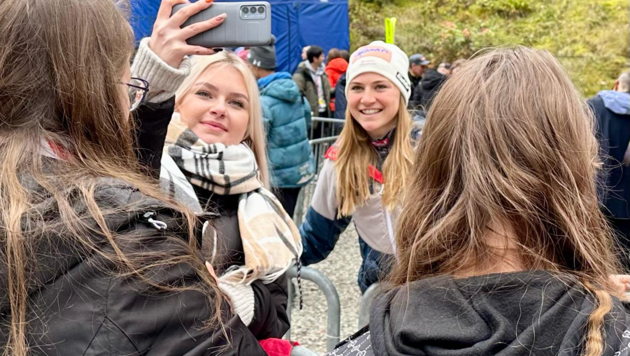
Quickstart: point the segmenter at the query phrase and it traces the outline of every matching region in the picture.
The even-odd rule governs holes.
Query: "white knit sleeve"
[[[182,61],[179,68],[174,68],[170,66],[152,51],[148,46],[149,38],[144,38],[140,43],[139,47],[132,64],[131,68],[132,76],[141,78],[149,82],[149,88],[148,101],[155,103],[163,102],[171,98],[187,76],[191,73],[191,60],[186,56]]]
[[[246,326],[249,326],[253,319],[255,306],[254,293],[251,285],[226,283],[228,282],[219,281],[218,285],[222,292],[227,295],[231,302],[235,312],[241,319]]]

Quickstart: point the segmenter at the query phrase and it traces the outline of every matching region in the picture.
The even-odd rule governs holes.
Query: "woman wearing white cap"
[[[319,176],[314,196],[304,222],[300,227],[304,248],[301,260],[306,265],[324,260],[333,249],[340,235],[353,219],[358,233],[363,262],[359,274],[358,281],[362,292],[388,272],[392,255],[395,251],[394,230],[399,203],[412,163],[412,121],[406,109],[411,90],[408,74],[409,62],[405,53],[394,45],[378,41],[358,49],[352,54],[347,72],[346,98],[348,102],[345,125],[338,141],[326,154],[326,160]]]

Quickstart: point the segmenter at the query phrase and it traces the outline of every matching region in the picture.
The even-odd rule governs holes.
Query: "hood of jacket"
[[[345,59],[341,58],[335,58],[326,65],[326,72],[330,71],[335,72],[340,74],[346,72],[349,64],[348,63]]]
[[[604,91],[600,91],[597,95],[601,97],[604,103],[605,107],[617,114],[622,115],[630,115],[630,93],[621,92],[610,90],[606,90]]]
[[[496,274],[459,279],[448,277],[436,277],[413,282],[407,286],[399,287],[377,297],[373,305],[370,320],[370,332],[375,355],[401,356],[406,355],[456,356],[473,355],[580,355],[586,322],[593,309],[592,299],[579,285],[566,278],[562,281],[548,272],[540,271]],[[630,333],[626,328],[626,314],[620,301],[614,299],[613,309],[605,319],[606,344],[603,355],[612,356],[630,341]]]
[[[293,103],[301,99],[301,95],[295,82],[290,78],[292,78],[290,74],[285,72],[278,72],[258,80],[258,83],[261,95],[268,96],[287,102]]]
[[[423,89],[427,90],[431,90],[437,87],[445,80],[446,80],[446,76],[434,70],[427,70],[423,75],[421,81],[421,85]]]

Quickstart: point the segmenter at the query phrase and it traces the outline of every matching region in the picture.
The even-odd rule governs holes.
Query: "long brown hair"
[[[337,199],[339,203],[338,215],[343,216],[350,216],[356,208],[365,202],[370,197],[370,188],[368,170],[369,165],[375,163],[378,158],[377,153],[370,143],[370,136],[352,116],[347,108],[345,123],[339,138],[338,156],[335,166],[337,177]],[[392,148],[383,165],[383,173],[385,185],[382,198],[384,206],[391,210],[395,208],[399,202],[399,198],[408,179],[411,168],[413,152],[411,140],[412,119],[406,109],[405,99],[401,96],[397,115],[394,119],[396,123],[396,134]]]
[[[75,247],[74,251],[97,253],[120,276],[137,277],[159,290],[171,291],[196,290],[207,296],[210,309],[217,310],[222,302],[215,283],[196,254],[195,238],[187,242],[174,236],[167,236],[172,246],[168,251],[151,253],[123,253],[123,247],[143,242],[142,236],[129,237],[135,233],[123,234],[109,229],[105,219],[112,214],[133,214],[138,207],[121,204],[106,208],[99,206],[96,197],[108,180],[130,186],[172,208],[181,211],[180,207],[158,195],[160,190],[141,173],[133,152],[132,122],[122,109],[121,77],[133,51],[133,35],[127,21],[112,0],[1,0],[0,5],[0,144],[0,262],[7,275],[6,299],[10,305],[10,333],[2,354],[22,356],[28,353],[27,330],[27,313],[35,312],[28,302],[28,287],[35,279],[34,275],[45,266],[39,266],[35,253],[44,239],[49,239],[52,246],[67,244]],[[182,263],[190,265],[204,282],[192,286],[162,285],[151,277],[153,271]],[[43,144],[47,140],[55,143],[71,154],[72,158],[48,164],[42,154]],[[183,210],[183,217],[188,221],[187,232],[192,233],[193,217]],[[45,211],[53,215],[42,215],[42,204],[49,204]],[[208,326],[221,318],[215,313]],[[93,237],[99,235],[102,242],[96,242]]]
[[[613,289],[608,282],[608,276],[620,270],[613,248],[613,240],[605,219],[599,210],[596,192],[596,174],[599,167],[598,144],[593,134],[593,118],[584,101],[557,60],[547,52],[518,47],[490,51],[470,61],[448,80],[433,101],[417,152],[396,236],[398,260],[391,277],[395,286],[437,275],[456,275],[468,271],[471,266],[477,271],[492,270],[492,265],[502,261],[486,239],[496,226],[503,226],[509,231],[520,259],[527,270],[546,270],[582,284],[594,297],[597,307],[589,319],[584,355],[594,356],[602,353],[602,318],[611,310]]]

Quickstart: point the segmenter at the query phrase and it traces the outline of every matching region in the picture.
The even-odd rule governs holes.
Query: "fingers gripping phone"
[[[228,3],[218,2],[213,3],[210,7],[190,17],[182,26],[183,28],[192,24],[210,19],[223,13],[227,15],[223,23],[216,27],[192,37],[187,40],[187,44],[202,46],[207,48],[222,47],[244,47],[268,45],[271,41],[271,7],[268,2],[260,1],[252,1],[250,2],[232,2]],[[190,4],[181,4],[174,7],[172,13],[173,14]]]

